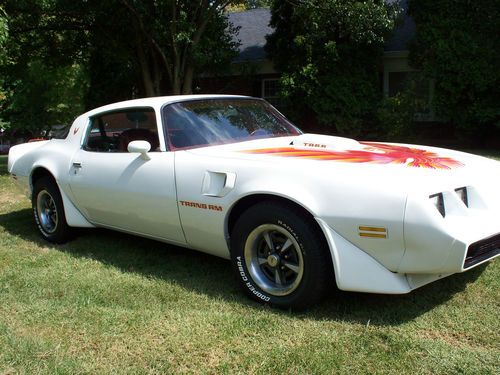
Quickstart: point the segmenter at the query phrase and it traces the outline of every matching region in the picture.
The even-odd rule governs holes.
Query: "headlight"
[[[443,217],[445,217],[445,213],[444,198],[442,193],[437,193],[439,194],[434,194],[429,196],[429,200],[430,199],[432,204],[433,204]]]
[[[462,201],[465,205],[465,206],[469,207],[468,198],[467,187],[463,187],[455,189],[455,191],[458,196]]]

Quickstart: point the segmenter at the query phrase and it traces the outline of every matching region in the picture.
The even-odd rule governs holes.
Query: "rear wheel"
[[[231,252],[233,265],[243,288],[253,299],[280,307],[304,308],[315,303],[323,297],[332,279],[333,271],[327,245],[321,232],[311,217],[300,210],[281,204],[273,202],[264,202],[250,208],[242,214],[236,223],[231,238]]]
[[[33,213],[35,222],[42,236],[47,240],[54,243],[64,243],[71,237],[71,229],[67,224],[62,199],[57,185],[50,177],[42,177],[35,182],[33,187],[32,204]]]

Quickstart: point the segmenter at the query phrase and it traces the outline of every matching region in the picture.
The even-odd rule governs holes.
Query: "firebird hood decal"
[[[359,150],[329,150],[322,147],[305,148],[301,148],[290,146],[286,147],[245,150],[240,152],[252,154],[261,154],[286,157],[293,157],[307,159],[336,161],[354,163],[393,164],[400,164],[412,167],[436,169],[449,169],[463,167],[462,163],[454,159],[447,157],[443,157],[433,152],[417,148],[379,143],[367,142],[359,142],[361,146]]]

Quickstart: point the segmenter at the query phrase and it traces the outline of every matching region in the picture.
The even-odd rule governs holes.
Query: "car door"
[[[81,149],[74,154],[70,169],[70,185],[73,197],[82,213],[93,223],[98,225],[122,230],[147,236],[181,243],[185,243],[178,212],[176,195],[174,163],[175,152],[160,152],[154,109],[150,108],[135,108],[100,115],[93,117]],[[152,149],[148,154],[148,161],[138,153],[128,153],[127,146],[131,140],[146,140],[152,145]]]

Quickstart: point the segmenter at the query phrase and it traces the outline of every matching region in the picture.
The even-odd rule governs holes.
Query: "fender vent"
[[[469,246],[464,264],[464,268],[468,268],[487,259],[492,258],[500,254],[500,234],[498,234],[493,236],[474,243]]]

